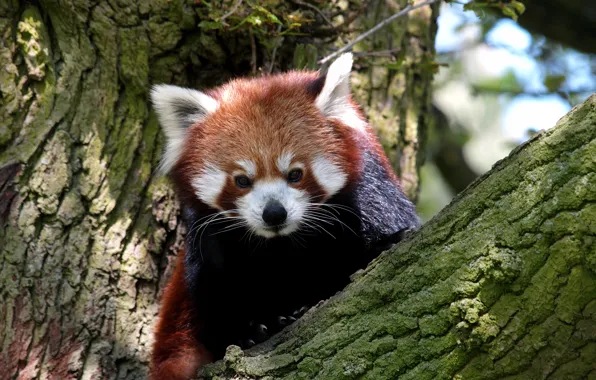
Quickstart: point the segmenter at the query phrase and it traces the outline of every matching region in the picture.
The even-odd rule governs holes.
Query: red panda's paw
[[[243,337],[241,339],[237,340],[236,344],[244,350],[249,348],[268,339],[272,335],[269,328],[265,324],[253,321],[250,321],[246,327],[243,333]]]
[[[238,340],[236,344],[243,349],[247,349],[270,338],[270,337],[279,332],[294,322],[299,318],[307,311],[308,311],[310,307],[304,306],[291,313],[291,315],[285,316],[279,316],[261,323],[254,321],[250,321],[244,335],[243,339]]]
[[[277,323],[276,327],[279,331],[291,324],[301,317],[309,310],[309,306],[302,306],[301,308],[297,309],[287,316],[281,316],[277,317]]]

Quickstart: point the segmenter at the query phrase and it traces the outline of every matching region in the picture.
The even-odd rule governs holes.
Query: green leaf
[[[512,8],[508,7],[503,7],[502,10],[502,12],[504,15],[509,17],[515,21],[519,20],[518,19],[518,15],[517,14]]]
[[[198,25],[198,27],[206,31],[209,30],[218,30],[223,28],[224,27],[223,23],[222,23],[218,21],[211,21],[203,20],[205,21],[201,21]]]
[[[563,75],[547,75],[544,79],[544,84],[547,88],[549,92],[554,92],[560,89],[560,88],[563,84],[567,78]]]
[[[315,45],[309,44],[306,45],[302,44],[298,44],[295,49],[294,53],[293,62],[294,68],[299,69],[315,69],[317,64],[317,49]]]
[[[484,3],[478,3],[474,1],[472,1],[465,4],[464,5],[464,10],[469,11],[473,11],[480,19],[485,20],[486,18],[486,14],[485,9],[488,8],[488,5]]]
[[[230,31],[233,31],[237,29],[241,26],[247,23],[254,26],[259,26],[263,23],[263,19],[258,15],[251,13],[239,23],[230,29]]]
[[[259,11],[265,15],[268,20],[274,23],[278,24],[282,24],[282,22],[272,13],[265,8],[261,6],[254,4],[256,5],[252,5],[253,8]]]
[[[479,83],[475,84],[475,88],[479,91],[485,91],[498,93],[500,92],[511,93],[515,94],[523,91],[522,87],[519,83],[515,74],[512,70],[508,70],[502,77],[498,78],[492,78],[483,80]]]
[[[402,68],[404,61],[404,59],[402,58],[400,59],[399,59],[395,62],[388,63],[386,66],[389,70],[399,70]]]
[[[248,23],[252,25],[258,26],[262,24],[264,20],[258,15],[251,14],[244,20]]]
[[[520,15],[524,13],[526,9],[525,5],[523,3],[514,0],[514,1],[511,2],[510,6],[514,8],[517,13],[518,14]]]

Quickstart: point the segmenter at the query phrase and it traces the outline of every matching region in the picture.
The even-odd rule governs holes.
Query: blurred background
[[[493,164],[540,130],[550,128],[574,106],[596,91],[596,0],[525,0],[526,11],[517,22],[498,13],[464,11],[465,5],[456,3],[442,4],[438,21],[438,32],[435,45],[440,68],[435,78],[433,102],[437,123],[429,135],[427,159],[423,168],[419,210],[424,220],[431,218],[474,179],[491,168]]]

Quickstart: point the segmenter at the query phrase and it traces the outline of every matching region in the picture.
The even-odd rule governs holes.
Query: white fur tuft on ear
[[[327,72],[323,88],[316,99],[316,105],[326,117],[338,119],[348,126],[357,129],[363,130],[366,126],[366,122],[360,118],[350,101],[351,95],[349,81],[353,61],[353,57],[351,53],[347,53],[342,55],[331,64]]]
[[[199,91],[170,85],[154,85],[151,90],[151,99],[166,137],[166,145],[160,165],[159,169],[162,173],[167,174],[179,159],[186,136],[187,129],[197,122],[202,120],[208,115],[216,111],[219,106],[218,102],[213,98]]]

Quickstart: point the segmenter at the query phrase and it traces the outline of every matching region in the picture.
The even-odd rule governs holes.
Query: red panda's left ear
[[[353,61],[353,57],[351,53],[347,53],[342,55],[331,64],[326,74],[323,87],[316,99],[316,105],[323,114],[327,117],[337,119],[347,126],[357,129],[365,129],[366,123],[360,116],[355,106],[351,100],[351,93],[349,81]]]
[[[170,85],[154,85],[151,91],[151,99],[159,119],[160,124],[166,136],[166,145],[159,168],[161,172],[165,174],[169,172],[179,159],[182,151],[183,144],[186,138],[187,131],[189,127],[205,118],[211,113],[216,111],[219,106],[217,100],[199,91]]]

